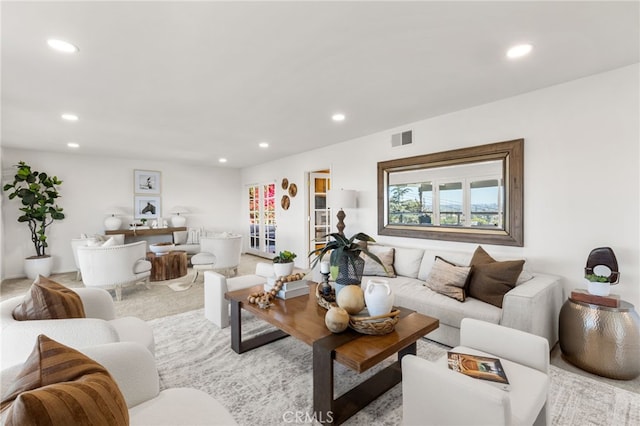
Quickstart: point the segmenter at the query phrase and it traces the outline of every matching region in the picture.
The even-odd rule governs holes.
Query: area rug
[[[203,309],[148,321],[154,331],[156,342],[156,355],[162,388],[181,387],[193,387],[207,392],[227,407],[240,425],[313,424],[312,381],[312,353],[310,347],[294,338],[289,337],[240,355],[230,350],[230,328],[220,329],[205,319]],[[550,396],[552,425],[640,425],[640,395],[551,366],[551,385]],[[346,425],[399,425],[402,421],[402,385],[397,385],[347,421]],[[359,376],[340,364],[336,364],[335,395],[339,395],[372,373],[371,371]],[[422,338],[418,343],[417,355],[432,361],[443,355],[448,348]],[[270,330],[270,326],[243,311],[243,334],[248,336]],[[429,413],[425,407],[425,417]]]

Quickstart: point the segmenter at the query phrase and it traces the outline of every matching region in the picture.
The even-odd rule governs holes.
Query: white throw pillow
[[[113,237],[109,237],[103,244],[102,242],[102,247],[110,247],[118,245],[115,238]]]

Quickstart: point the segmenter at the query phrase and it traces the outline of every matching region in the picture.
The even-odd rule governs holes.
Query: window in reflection
[[[501,161],[487,161],[474,164],[394,172],[389,175],[388,196],[388,224],[394,224],[425,226],[464,227],[503,228],[504,198],[504,190]],[[451,177],[454,172],[456,177]]]

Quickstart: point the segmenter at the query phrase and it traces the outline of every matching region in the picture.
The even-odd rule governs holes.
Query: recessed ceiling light
[[[69,148],[79,148],[79,144],[74,142],[71,142],[67,143],[67,145]]]
[[[80,118],[76,115],[71,113],[65,113],[61,115],[61,118],[68,121],[76,121]]]
[[[56,50],[66,53],[74,53],[79,51],[78,47],[70,43],[63,40],[55,39],[50,39],[46,41],[50,47]]]
[[[522,57],[528,55],[532,50],[533,46],[529,44],[520,44],[522,45],[517,45],[512,47],[507,51],[506,56],[509,58],[513,59]]]
[[[221,163],[226,163],[227,161],[227,159],[225,158],[219,158],[218,162],[219,161]]]
[[[345,115],[341,113],[337,113],[333,115],[332,118],[333,121],[341,121],[345,120]]]
[[[269,146],[270,145],[266,142],[261,142],[260,144],[259,142],[259,147],[264,148],[268,148]]]

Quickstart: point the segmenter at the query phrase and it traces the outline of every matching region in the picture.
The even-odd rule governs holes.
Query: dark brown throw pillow
[[[517,260],[500,262],[496,261],[479,245],[471,260],[470,265],[472,269],[468,287],[468,295],[472,297],[493,305],[502,308],[503,299],[505,294],[515,287],[516,282],[523,268],[525,260]]]
[[[22,303],[14,308],[12,313],[15,320],[27,320],[63,319],[72,318],[84,318],[86,317],[82,301],[76,292],[45,277],[39,276],[31,286]]]
[[[78,351],[61,344],[41,334],[31,354],[25,363],[14,384],[10,387],[0,403],[3,423],[9,426],[16,425],[85,425],[116,426],[129,424],[129,414],[125,399],[114,380],[104,367]]]

